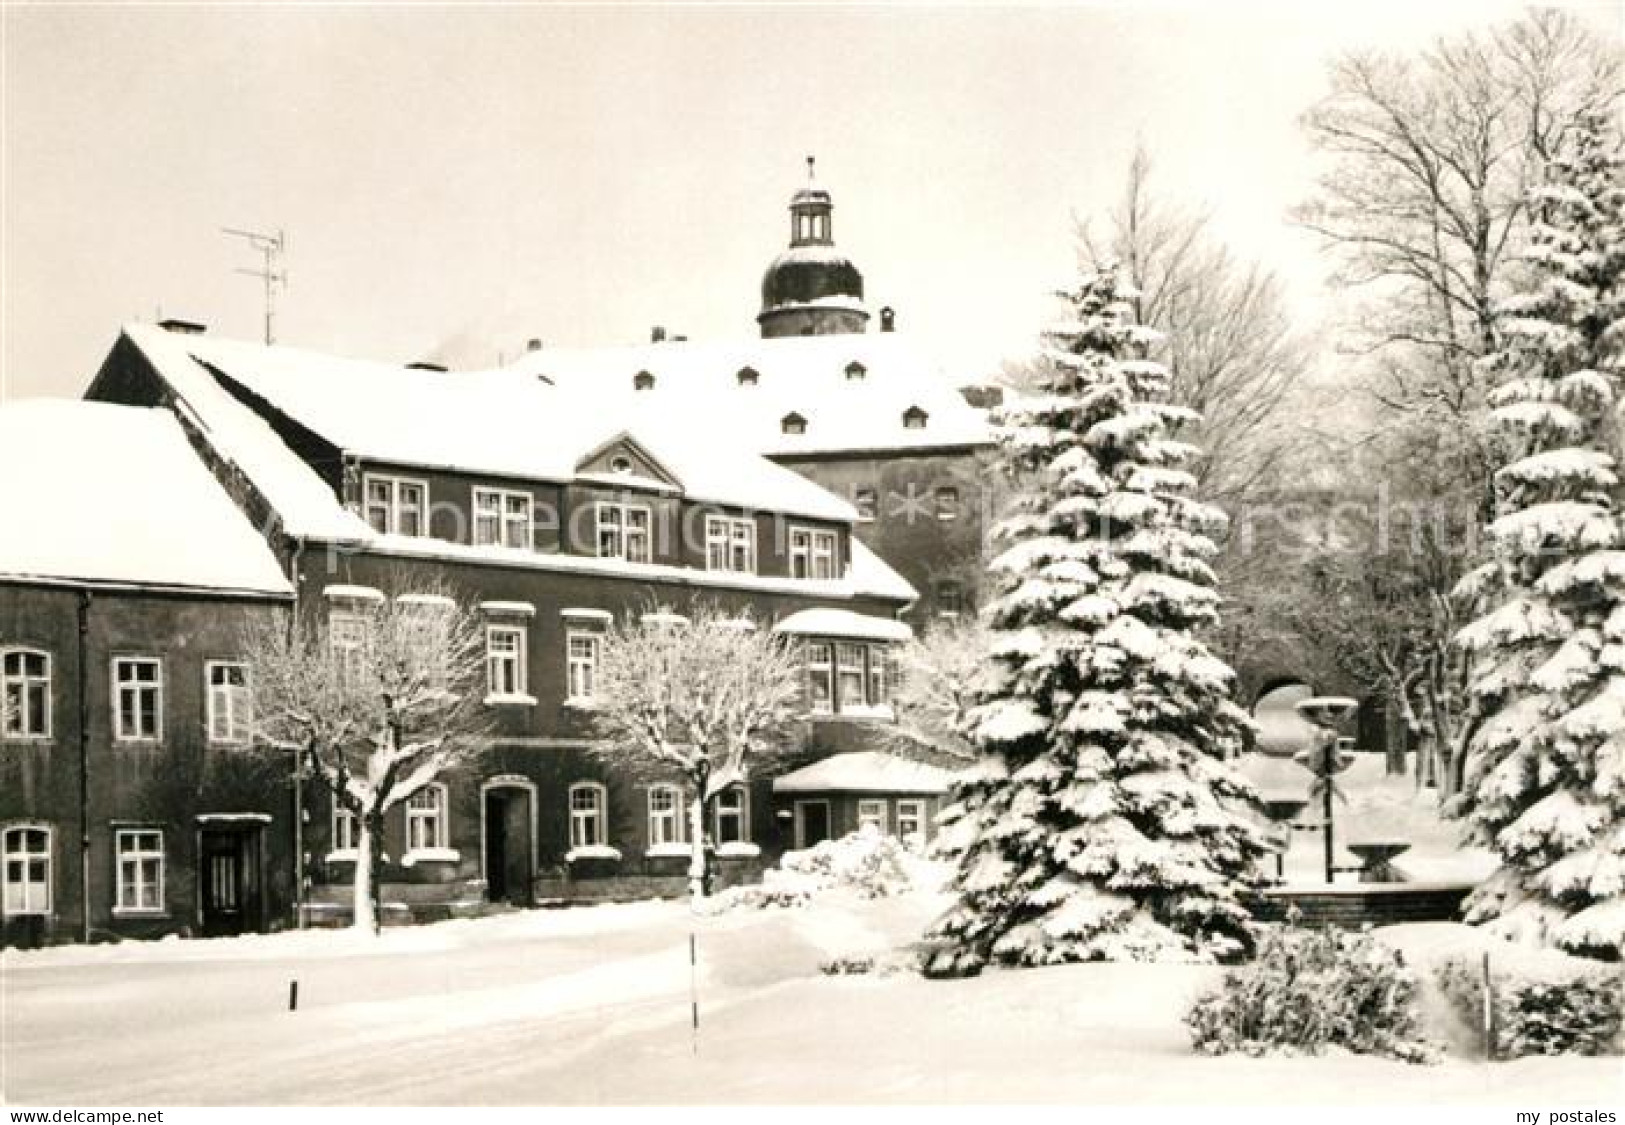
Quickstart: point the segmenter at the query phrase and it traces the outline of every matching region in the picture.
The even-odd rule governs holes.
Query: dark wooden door
[[[494,790],[486,792],[484,803],[485,856],[488,902],[507,901],[508,895],[507,819],[510,803],[506,792]]]
[[[251,831],[205,829],[200,835],[198,881],[200,890],[202,931],[204,936],[231,936],[259,929],[257,893],[257,836]]]

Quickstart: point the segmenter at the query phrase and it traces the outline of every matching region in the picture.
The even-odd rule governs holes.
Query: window
[[[958,617],[965,607],[962,588],[958,581],[946,580],[937,583],[935,589],[938,616],[950,618]]]
[[[608,844],[605,823],[606,792],[604,786],[595,782],[579,782],[569,788],[570,827],[570,842],[572,848],[597,846]]]
[[[863,645],[844,643],[837,645],[838,708],[842,709],[865,706],[865,651]]]
[[[635,467],[631,458],[624,454],[616,454],[609,460],[609,467],[612,472],[618,474],[631,474]]]
[[[713,839],[718,844],[749,842],[749,831],[746,789],[742,786],[735,785],[724,789],[715,796],[713,806]]]
[[[359,847],[359,820],[353,811],[335,800],[332,810],[331,833],[331,851],[337,853],[356,852]]]
[[[647,371],[640,371],[634,376],[633,383],[635,389],[641,391],[653,389],[655,382],[655,377]]]
[[[858,826],[860,830],[867,826],[872,826],[883,835],[887,832],[887,814],[885,801],[876,799],[863,799],[858,802]]]
[[[131,741],[137,740],[152,741],[160,738],[162,727],[162,678],[160,661],[152,658],[119,658],[114,661],[114,677],[115,737],[120,740]]]
[[[811,707],[815,713],[852,712],[885,707],[888,703],[890,650],[886,645],[843,642],[814,641],[808,644],[807,652]]]
[[[867,666],[868,672],[866,702],[871,707],[884,707],[889,703],[890,657],[889,649],[881,645],[869,645],[866,652]]]
[[[682,804],[680,791],[673,785],[655,785],[650,788],[648,794],[648,842],[651,847],[655,846],[680,843],[682,839]]]
[[[837,576],[836,562],[838,543],[836,532],[792,527],[789,532],[789,550],[792,577],[820,580],[834,580]]]
[[[871,521],[876,518],[878,508],[877,491],[872,488],[860,488],[855,491],[853,501],[859,515],[860,520]]]
[[[532,498],[528,493],[477,488],[473,490],[474,510],[474,545],[479,546],[499,546],[529,550],[532,546]]]
[[[753,368],[747,366],[739,370],[736,376],[738,384],[742,386],[753,386],[758,385],[760,377],[758,372]]]
[[[623,558],[627,561],[645,563],[650,562],[650,510],[647,506],[622,504],[600,501],[596,505],[597,539],[597,554],[601,557]]]
[[[808,645],[808,666],[810,701],[813,712],[828,713],[834,711],[834,696],[832,647],[829,643],[815,642]]]
[[[919,407],[914,406],[905,411],[902,417],[904,429],[919,430],[925,429],[928,418],[928,413]]]
[[[944,486],[935,490],[935,510],[936,518],[941,521],[949,521],[957,519],[959,515],[960,501],[959,490],[955,487]]]
[[[5,652],[0,659],[0,736],[18,738],[49,738],[51,731],[51,658],[46,652],[15,649]]]
[[[11,827],[0,836],[0,866],[3,870],[3,891],[0,895],[0,907],[5,915],[44,915],[51,911],[51,868],[52,858],[50,829],[42,827]]]
[[[426,535],[425,520],[427,485],[421,481],[366,473],[364,480],[365,502],[364,513],[367,523],[378,533],[417,537]]]
[[[596,633],[572,632],[567,633],[567,701],[590,702],[595,696],[596,670],[600,647],[600,638]]]
[[[447,791],[443,784],[433,782],[409,797],[406,806],[407,852],[444,848],[448,847],[447,816]]]
[[[526,631],[521,626],[493,625],[487,628],[488,691],[491,696],[518,697],[526,694]]]
[[[707,570],[737,573],[756,573],[756,525],[750,518],[736,518],[707,515],[705,525]]]
[[[162,831],[155,829],[120,829],[115,832],[115,844],[117,867],[117,887],[115,909],[124,912],[154,912],[163,910],[164,853]]]
[[[848,364],[845,369],[845,374],[848,381],[860,381],[864,379],[866,375],[866,367],[860,362],[855,361]]]
[[[781,432],[787,435],[801,435],[807,432],[807,419],[798,413],[793,412],[781,418]]]
[[[906,838],[925,834],[925,813],[923,801],[910,799],[897,801],[897,832],[900,837]]]
[[[252,697],[248,666],[242,663],[224,662],[208,662],[205,667],[207,689],[206,718],[209,740],[216,743],[233,744],[249,741],[252,729]]]
[[[352,676],[359,676],[365,669],[371,642],[370,621],[364,613],[351,610],[335,610],[330,611],[329,624],[329,646],[344,672]]]

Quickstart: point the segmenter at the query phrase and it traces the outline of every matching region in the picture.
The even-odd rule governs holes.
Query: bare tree
[[[356,611],[342,619],[296,615],[290,623],[266,620],[247,627],[243,648],[253,670],[255,743],[295,754],[302,765],[326,785],[336,802],[355,816],[359,836],[354,881],[354,927],[376,931],[379,924],[377,895],[384,815],[478,751],[484,731],[481,703],[486,687],[485,638],[479,619],[441,582],[402,582],[383,599],[358,601]]]
[[[977,616],[956,621],[938,623],[900,648],[896,658],[896,674],[890,699],[897,718],[897,725],[887,727],[886,741],[893,748],[905,754],[923,754],[975,761],[979,753],[966,732],[966,719],[974,700],[975,679],[988,660],[990,637]]]
[[[1285,429],[1275,425],[1284,403],[1309,364],[1308,343],[1293,330],[1278,278],[1260,265],[1239,260],[1211,231],[1208,216],[1158,194],[1153,184],[1153,161],[1142,145],[1131,159],[1121,200],[1099,229],[1086,222],[1079,225],[1080,254],[1089,270],[1117,260],[1138,290],[1132,302],[1137,322],[1164,333],[1153,357],[1167,364],[1173,377],[1171,400],[1202,415],[1194,440],[1205,450],[1196,470],[1203,494],[1224,505],[1240,502],[1253,492],[1275,466],[1283,450]]]
[[[750,618],[725,614],[717,606],[700,603],[687,618],[660,610],[612,624],[603,636],[591,705],[593,726],[601,739],[595,752],[631,775],[655,778],[683,777],[689,789],[690,891],[696,902],[705,895],[708,881],[705,823],[706,802],[728,785],[744,780],[752,766],[764,764],[790,750],[792,730],[801,715],[805,667],[802,655],[790,642],[758,626]]]
[[[1619,56],[1566,12],[1536,8],[1515,22],[1487,33],[1472,32],[1440,41],[1419,57],[1373,52],[1348,53],[1332,62],[1330,94],[1304,117],[1305,128],[1326,160],[1316,197],[1297,212],[1300,222],[1323,238],[1341,264],[1334,281],[1364,290],[1371,300],[1354,335],[1362,349],[1377,358],[1373,391],[1389,406],[1461,416],[1483,407],[1483,377],[1475,362],[1497,347],[1499,304],[1517,285],[1528,192],[1578,113],[1615,104],[1620,90]],[[1490,461],[1475,454],[1471,469],[1484,477]]]

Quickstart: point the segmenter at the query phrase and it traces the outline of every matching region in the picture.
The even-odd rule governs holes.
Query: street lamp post
[[[1316,779],[1310,790],[1311,798],[1318,796],[1322,799],[1325,879],[1329,886],[1334,877],[1333,798],[1338,795],[1334,780],[1335,776],[1349,768],[1354,756],[1344,751],[1338,733],[1338,726],[1358,708],[1357,700],[1345,697],[1313,697],[1297,702],[1296,708],[1302,717],[1317,728],[1315,742],[1311,747],[1294,755],[1294,761],[1307,768]]]

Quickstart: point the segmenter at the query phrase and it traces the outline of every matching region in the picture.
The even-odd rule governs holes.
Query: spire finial
[[[808,180],[810,184],[815,181],[815,163],[816,157],[809,154],[806,158],[808,173]]]

